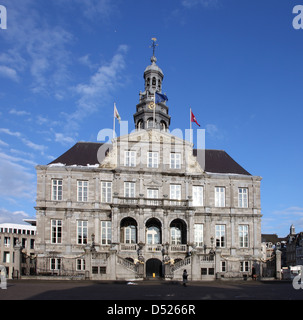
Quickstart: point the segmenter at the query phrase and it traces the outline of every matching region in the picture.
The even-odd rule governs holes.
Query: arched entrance
[[[152,258],[146,261],[146,277],[148,278],[152,278],[154,274],[156,276],[154,277],[160,278],[158,277],[163,277],[162,264],[162,263],[159,259],[153,258]]]

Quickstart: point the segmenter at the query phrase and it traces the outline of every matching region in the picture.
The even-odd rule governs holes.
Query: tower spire
[[[151,44],[150,48],[153,48],[153,57],[155,57],[155,50],[158,45],[159,44],[156,44],[157,39],[154,37],[150,40],[152,40],[152,46]]]

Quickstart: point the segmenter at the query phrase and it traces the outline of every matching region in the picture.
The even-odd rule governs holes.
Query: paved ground
[[[124,282],[84,281],[55,281],[21,280],[8,281],[6,290],[0,289],[0,300],[116,300],[122,300],[126,301],[133,300],[235,300],[303,300],[303,289],[295,290],[290,282],[280,282],[276,281],[264,282],[243,281],[233,282],[218,281],[210,282],[201,282],[189,283],[188,287],[184,287],[178,282],[152,281],[135,282],[131,283]]]

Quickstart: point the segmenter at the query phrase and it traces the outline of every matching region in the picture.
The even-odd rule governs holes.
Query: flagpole
[[[113,124],[113,140],[115,137],[115,117],[116,105],[114,102],[114,109]]]
[[[192,143],[192,120],[191,122],[192,118],[191,113],[192,115],[191,106],[190,108],[190,143]]]
[[[156,98],[155,94],[156,96],[156,92],[155,90],[154,97],[154,103],[153,118],[153,127],[155,130],[155,116],[156,102]]]

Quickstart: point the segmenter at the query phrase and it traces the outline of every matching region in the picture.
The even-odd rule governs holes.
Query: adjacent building
[[[155,92],[162,93],[163,73],[156,63],[157,59],[153,54],[150,65],[144,71],[144,91],[140,93],[134,116],[135,132],[113,139],[112,144],[88,142],[79,142],[49,164],[37,166],[37,203],[36,207],[37,225],[36,248],[38,274],[73,275],[90,279],[140,279],[150,277],[161,277],[165,279],[181,279],[183,269],[187,270],[190,280],[209,280],[217,278],[233,279],[251,275],[253,267],[258,273],[261,257],[261,228],[260,177],[250,174],[224,151],[194,149],[191,143],[169,133],[170,119],[168,106],[164,100],[155,105]]]
[[[9,279],[18,278],[23,275],[31,275],[35,274],[36,267],[35,250],[35,245],[36,227],[33,225],[25,225],[19,224],[5,223],[0,225],[0,265],[3,265],[6,269],[6,274]]]

